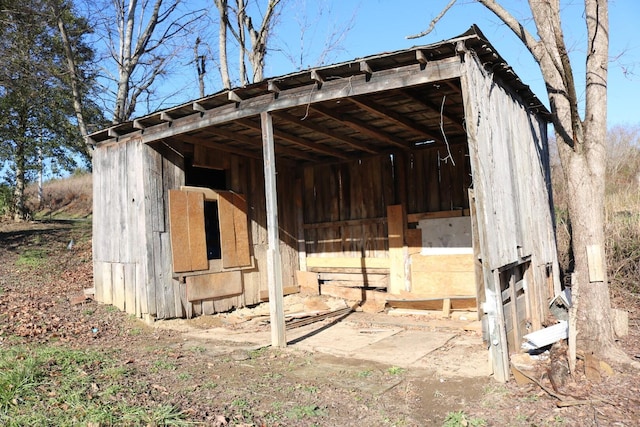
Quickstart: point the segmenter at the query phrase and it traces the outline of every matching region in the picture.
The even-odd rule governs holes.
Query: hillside
[[[37,184],[33,184],[28,187],[26,191],[27,195],[27,204],[35,219],[66,218],[87,218],[91,216],[92,212],[92,173],[85,173],[73,175],[67,178],[55,179],[45,182],[43,186],[43,192],[42,203],[38,199],[38,188]]]

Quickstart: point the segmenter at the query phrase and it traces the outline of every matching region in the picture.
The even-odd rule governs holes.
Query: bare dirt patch
[[[186,330],[152,327],[110,307],[89,301],[79,303],[75,298],[92,285],[90,223],[81,221],[0,224],[0,352],[21,345],[97,350],[116,359],[124,375],[118,378],[122,389],[114,393],[114,402],[128,399],[150,410],[161,405],[171,405],[181,412],[182,419],[206,425],[300,426],[323,425],[349,426],[376,425],[418,426],[443,424],[447,414],[462,410],[469,425],[517,426],[603,425],[628,426],[640,424],[639,382],[635,370],[605,378],[599,383],[591,383],[582,378],[576,380],[590,398],[602,397],[604,401],[558,409],[555,400],[536,385],[498,384],[489,377],[474,375],[477,341],[471,333],[462,333],[408,368],[382,363],[291,348],[280,350],[219,339],[198,339],[187,333],[196,330],[204,331],[222,326],[237,330],[247,322],[234,324],[223,316],[209,316],[186,322]],[[640,354],[638,318],[632,317],[630,335],[620,343],[631,357]],[[387,318],[394,326],[377,323],[380,328],[394,327],[410,329],[406,319]],[[86,393],[87,399],[103,386],[97,382]],[[363,327],[371,328],[373,320],[360,317]]]

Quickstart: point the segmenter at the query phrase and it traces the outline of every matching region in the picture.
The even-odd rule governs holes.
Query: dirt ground
[[[457,338],[434,350],[417,364],[406,367],[344,357],[290,347],[285,349],[250,347],[238,342],[216,339],[201,339],[196,332],[222,326],[235,330],[250,326],[229,321],[229,315],[203,317],[188,321],[149,325],[107,306],[91,301],[80,302],[83,289],[92,287],[91,232],[89,221],[0,223],[0,351],[19,344],[62,346],[75,349],[99,350],[116,358],[130,373],[122,378],[123,386],[136,390],[136,404],[149,407],[167,403],[181,410],[187,419],[197,424],[216,426],[420,426],[443,425],[448,413],[463,411],[465,420],[453,425],[526,426],[640,426],[640,377],[634,369],[615,373],[596,382],[587,381],[582,374],[570,380],[564,402],[580,403],[560,408],[545,374],[545,362],[536,365],[530,373],[540,384],[497,383],[489,376],[475,374],[469,346],[458,344],[477,340],[477,332],[456,329]],[[640,333],[636,311],[630,315],[630,335],[621,340],[620,345],[632,359],[640,356]],[[420,327],[420,319],[406,318],[392,322],[407,322],[403,328]],[[358,319],[371,327],[373,320],[362,317]]]

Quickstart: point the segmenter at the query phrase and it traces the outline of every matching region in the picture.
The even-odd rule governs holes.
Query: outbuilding
[[[560,289],[553,221],[547,137],[547,110],[475,26],[459,37],[433,44],[304,71],[221,92],[93,133],[94,161],[93,257],[96,299],[142,318],[162,319],[210,314],[271,300],[272,342],[277,346],[286,345],[281,296],[303,290],[341,296],[381,309],[388,304],[442,309],[444,313],[461,308],[476,308],[482,319],[496,379],[508,378],[508,352],[518,350],[522,335],[541,328],[548,302]]]

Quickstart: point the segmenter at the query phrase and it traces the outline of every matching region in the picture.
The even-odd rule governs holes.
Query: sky
[[[419,39],[408,40],[406,36],[422,32],[447,4],[449,0],[289,0],[274,32],[274,46],[278,50],[266,60],[265,77],[277,76],[318,65],[318,60],[333,32],[344,33],[340,48],[324,58],[325,65],[390,51],[400,50],[419,45],[426,45],[457,36],[476,24],[501,55],[525,83],[529,85],[543,102],[548,103],[540,71],[527,50],[508,28],[482,6],[471,0],[459,0],[438,23],[430,34]],[[634,36],[640,17],[640,0],[609,0],[610,28],[610,52],[608,114],[608,125],[640,125],[640,109],[636,106],[640,95],[640,38]],[[584,93],[584,68],[586,44],[586,25],[584,19],[584,2],[580,0],[561,0],[563,27],[580,95]],[[535,35],[535,28],[528,15],[528,2],[524,0],[505,0],[501,3]],[[294,63],[292,56],[298,58]]]

